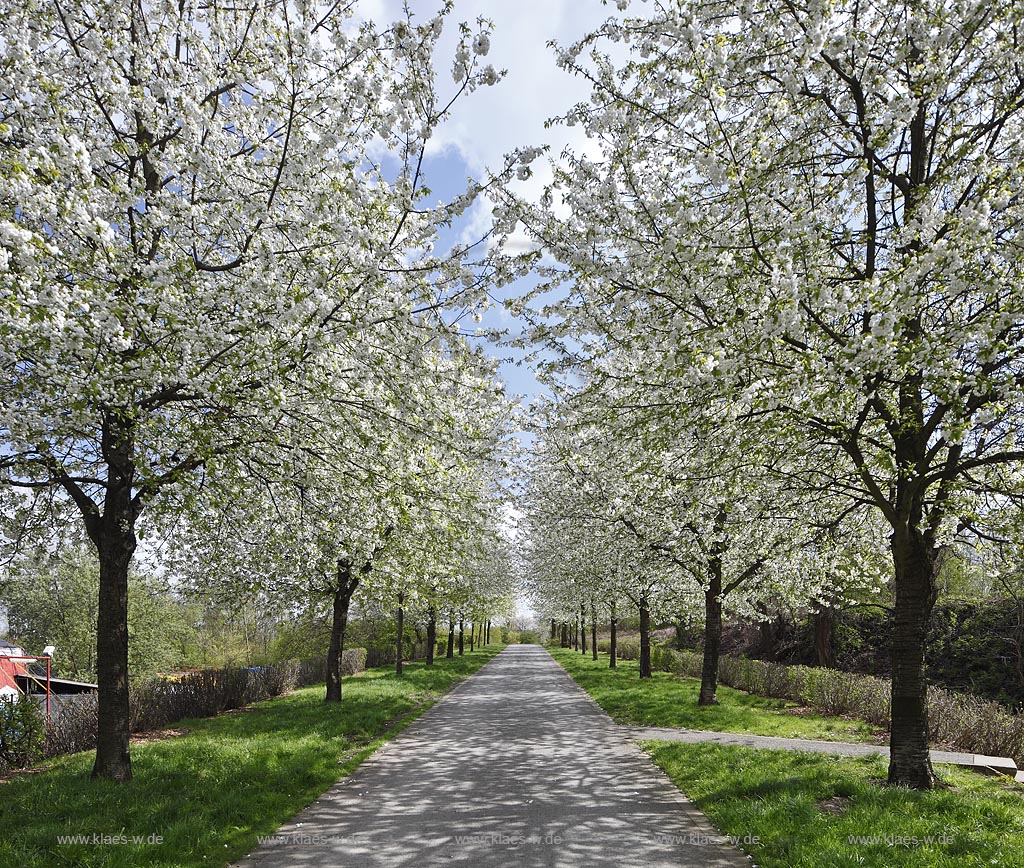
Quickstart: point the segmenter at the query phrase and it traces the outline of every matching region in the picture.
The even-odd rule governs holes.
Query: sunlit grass
[[[1024,867],[1024,790],[1011,783],[950,766],[938,766],[944,786],[926,793],[884,786],[887,761],[877,758],[842,758],[816,754],[703,744],[650,742],[643,744],[658,765],[704,811],[722,833],[735,839],[761,868],[966,868],[970,866]]]
[[[258,835],[270,834],[434,702],[450,686],[473,672],[502,649],[491,645],[451,660],[439,659],[433,668],[411,663],[400,679],[388,668],[375,669],[345,679],[341,705],[324,703],[322,684],[210,719],[185,720],[173,726],[186,734],[133,747],[133,780],[125,785],[90,780],[92,752],[51,760],[46,771],[21,775],[0,784],[0,866],[15,868],[102,866],[106,868],[218,866],[239,858],[254,848]],[[78,835],[162,837],[161,843],[60,844],[57,836]]]
[[[797,703],[755,696],[724,686],[718,688],[718,706],[698,707],[699,680],[656,671],[650,680],[639,680],[637,661],[618,661],[617,669],[608,669],[608,654],[600,653],[597,661],[570,649],[550,648],[552,655],[613,719],[624,724],[667,727],[822,740],[868,742],[875,740],[872,727],[863,721],[826,717],[801,708],[796,714]]]

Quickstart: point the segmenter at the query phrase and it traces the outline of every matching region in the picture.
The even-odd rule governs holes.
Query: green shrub
[[[324,683],[326,679],[326,657],[320,656],[303,661],[291,661],[247,669],[205,670],[187,673],[178,679],[152,679],[130,686],[130,725],[133,733],[163,728],[185,718],[207,717],[285,693],[295,687]],[[54,706],[45,741],[45,757],[94,749],[96,740],[96,696],[78,696]],[[341,665],[342,674],[347,677],[366,669],[367,652],[365,648],[344,649]]]
[[[640,656],[640,650],[639,639],[636,637],[624,637],[617,640],[617,658],[625,660],[638,660]]]
[[[722,684],[757,695],[796,701],[826,715],[858,717],[884,730],[890,725],[891,683],[885,679],[833,669],[802,666],[791,666],[738,657],[723,656],[720,660],[719,679]],[[968,752],[1013,757],[1020,763],[1024,762],[1024,715],[1008,713],[1001,704],[931,686],[928,692],[930,738],[937,743]],[[689,655],[684,652],[681,656],[681,669],[688,675],[689,658],[700,658],[695,654]]]
[[[43,757],[46,736],[46,726],[44,717],[36,701],[31,697],[11,698],[0,698],[0,768],[23,768],[33,764]]]

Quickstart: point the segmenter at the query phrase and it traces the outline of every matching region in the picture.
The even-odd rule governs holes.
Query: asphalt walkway
[[[238,865],[247,868],[381,868],[385,866],[469,866],[491,868],[643,866],[647,868],[748,868],[750,860],[716,833],[708,821],[630,739],[630,734],[612,722],[540,646],[509,646],[285,826]]]

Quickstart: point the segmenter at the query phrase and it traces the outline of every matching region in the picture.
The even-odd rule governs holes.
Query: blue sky
[[[441,198],[463,189],[467,177],[482,177],[489,168],[502,166],[504,155],[518,147],[548,145],[555,156],[568,145],[579,152],[587,147],[581,128],[556,126],[545,130],[545,120],[563,113],[589,95],[589,85],[558,68],[548,40],[569,44],[596,28],[609,17],[621,15],[615,3],[592,0],[456,0],[436,54],[438,90],[442,93],[454,92],[451,67],[460,21],[474,22],[481,16],[494,24],[486,62],[507,71],[503,80],[460,99],[449,119],[438,130],[426,161],[427,184]],[[527,401],[537,394],[540,388],[529,367],[506,363],[500,368],[509,392],[523,395]],[[393,0],[363,0],[361,12],[381,25],[401,16],[401,3]],[[457,231],[472,235],[490,224],[488,203],[482,199],[473,207]],[[520,326],[497,305],[484,320],[484,327],[504,327],[516,331]],[[519,185],[519,191],[527,195],[538,194],[548,177],[537,161],[534,177]],[[435,0],[409,0],[412,10],[425,21],[441,4]],[[521,358],[522,354],[508,348],[492,347],[490,353],[500,358]],[[513,285],[502,290],[499,299],[521,293],[529,287]]]

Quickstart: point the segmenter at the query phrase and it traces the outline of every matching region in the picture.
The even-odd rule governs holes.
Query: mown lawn
[[[859,759],[717,745],[648,742],[643,745],[656,762],[724,834],[737,841],[760,868],[965,868],[972,866],[1024,867],[1024,789],[1005,781],[949,766],[937,766],[944,787],[924,793],[880,785],[886,778],[887,761],[875,757]]]
[[[388,667],[368,671],[344,680],[341,705],[323,703],[323,686],[311,687],[214,718],[186,720],[173,725],[184,735],[133,746],[133,780],[125,785],[90,780],[92,752],[57,758],[44,771],[16,776],[0,784],[0,866],[14,868],[53,868],[57,866],[106,868],[223,866],[253,850],[259,835],[270,834],[424,710],[455,683],[472,673],[502,649],[491,645],[451,660],[439,659],[430,670],[421,663],[410,664],[400,679]],[[58,835],[98,835],[100,843],[77,844],[59,843]],[[137,837],[146,843],[120,843],[120,836]]]
[[[718,687],[718,706],[698,707],[699,679],[676,676],[665,672],[655,672],[650,680],[639,680],[638,661],[618,660],[616,669],[608,669],[608,654],[601,652],[596,661],[570,649],[548,648],[554,657],[615,721],[625,724],[666,727],[836,741],[875,742],[872,726],[863,721],[826,717],[798,707],[796,703],[760,697],[723,686]]]

